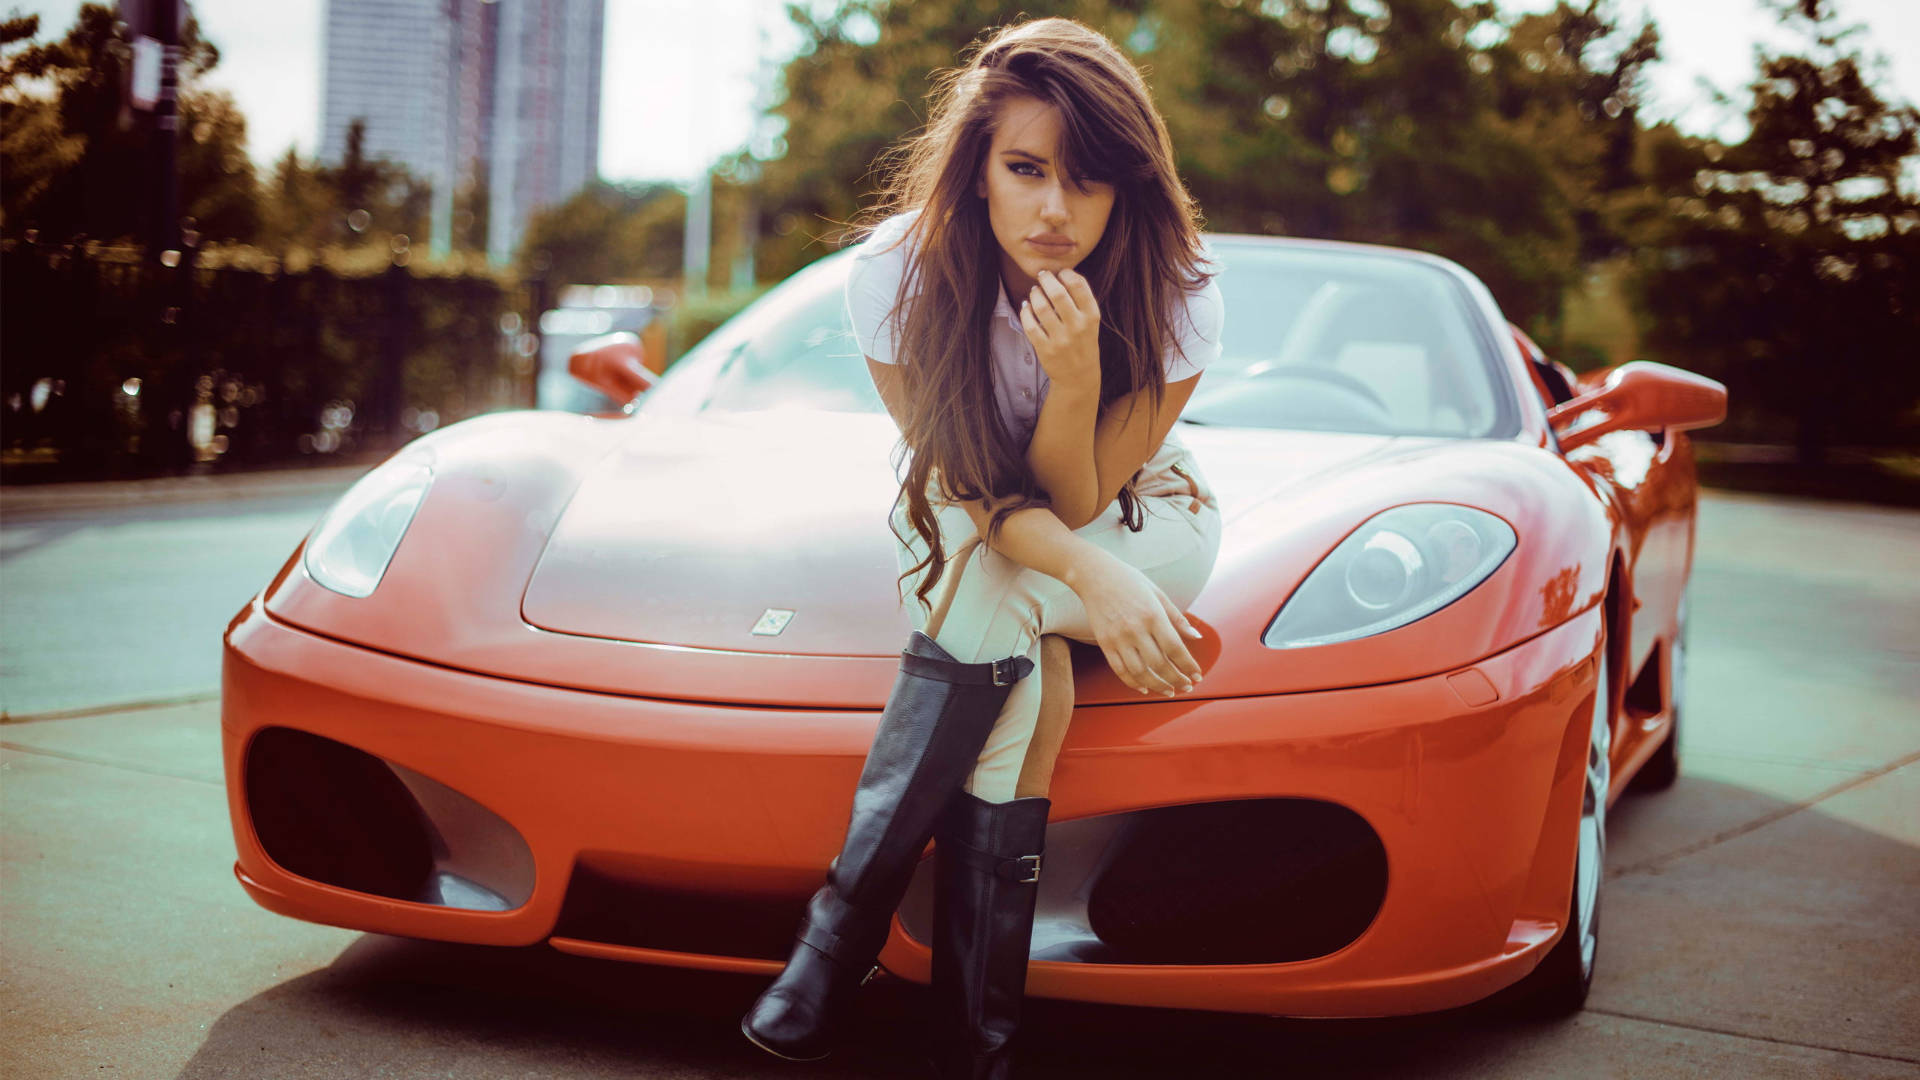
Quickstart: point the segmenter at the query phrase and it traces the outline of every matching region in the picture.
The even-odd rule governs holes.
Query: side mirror
[[[624,406],[653,386],[660,378],[644,364],[645,355],[639,337],[629,330],[604,335],[582,343],[568,358],[568,370],[571,375]]]
[[[1548,410],[1547,416],[1564,453],[1614,430],[1687,429],[1711,426],[1724,420],[1726,412],[1726,387],[1720,382],[1679,368],[1649,361],[1632,361],[1608,372],[1597,386]]]

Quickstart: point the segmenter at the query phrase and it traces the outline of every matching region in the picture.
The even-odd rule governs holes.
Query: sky
[[[688,180],[717,158],[767,134],[755,128],[762,71],[790,54],[798,41],[784,14],[785,0],[607,0],[600,171],[605,180]],[[191,0],[204,32],[221,50],[222,60],[205,81],[232,93],[248,122],[250,155],[264,168],[293,146],[305,157],[317,151],[323,0]],[[1661,31],[1663,59],[1649,70],[1648,120],[1672,119],[1685,131],[1736,140],[1744,134],[1745,85],[1755,73],[1755,44],[1782,41],[1776,22],[1753,0],[1614,0],[1623,24],[1636,28],[1649,13]],[[1862,23],[1867,31],[1850,40],[1870,58],[1880,53],[1888,63],[1876,85],[1882,96],[1920,103],[1920,0],[1835,0],[1843,24]],[[81,0],[15,0],[7,6],[42,15],[42,41],[71,25]],[[1507,13],[1550,10],[1554,0],[1499,0]],[[1731,95],[1734,105],[1718,108],[1699,84],[1704,81]],[[684,95],[688,84],[707,88],[701,96]]]

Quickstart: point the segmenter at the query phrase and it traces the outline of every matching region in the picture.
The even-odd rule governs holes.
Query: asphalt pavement
[[[29,509],[12,490],[0,497],[0,657],[10,706],[0,743],[0,1076],[13,1077],[874,1077],[918,1075],[921,989],[882,980],[869,988],[843,1050],[815,1065],[783,1065],[747,1045],[734,1026],[763,979],[597,962],[549,950],[442,945],[297,922],[255,907],[234,881],[216,698],[125,660],[160,638],[192,640],[231,614],[360,470],[280,480],[249,490],[198,484],[135,502],[43,492]],[[1679,783],[1669,792],[1625,795],[1611,812],[1597,977],[1587,1010],[1563,1021],[1525,1021],[1482,1006],[1414,1018],[1325,1022],[1031,1001],[1024,1077],[1920,1077],[1920,591],[1920,512],[1708,491],[1702,499]],[[99,617],[92,598],[125,586],[75,575],[108,555],[171,581]],[[64,620],[58,643],[32,646],[47,620]]]
[[[0,720],[213,698],[219,687],[222,632],[228,620],[273,574],[329,505],[374,463],[117,482],[33,485],[0,489]]]

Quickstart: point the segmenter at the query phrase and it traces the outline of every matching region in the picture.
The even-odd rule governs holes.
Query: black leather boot
[[[1005,1080],[1011,1076],[1011,1043],[1019,1026],[1050,799],[1021,797],[1005,803],[988,803],[963,791],[955,793],[936,831],[936,886],[933,937],[932,1001],[938,1016],[942,1074],[950,1078]]]
[[[941,812],[971,771],[1014,683],[1030,673],[1034,663],[1024,655],[977,663],[958,662],[925,633],[913,631],[856,789],[850,823],[841,851],[829,868],[826,882],[810,900],[787,965],[741,1021],[747,1039],[775,1055],[798,1061],[824,1057],[846,1000],[871,971],[897,907]]]

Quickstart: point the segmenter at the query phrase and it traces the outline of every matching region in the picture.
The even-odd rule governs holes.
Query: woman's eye
[[[1034,166],[1030,164],[1022,162],[1010,163],[1009,168],[1018,175],[1031,175],[1036,177],[1040,175],[1039,170]],[[1020,169],[1027,169],[1032,170],[1031,174],[1027,173],[1020,173]]]

